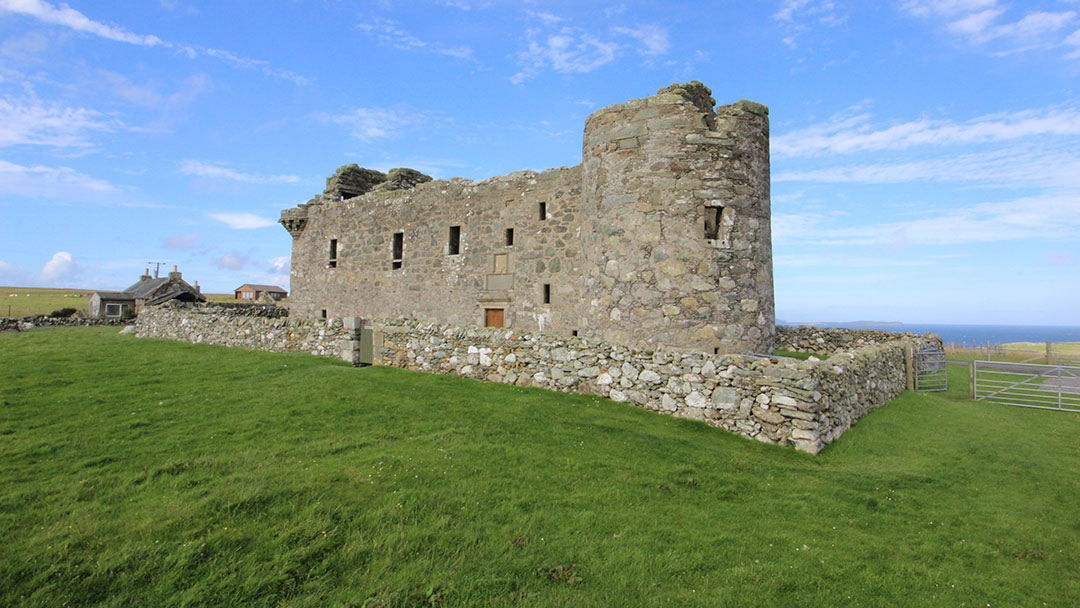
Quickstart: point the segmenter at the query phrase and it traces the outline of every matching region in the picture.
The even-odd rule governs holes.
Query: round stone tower
[[[776,349],[770,225],[770,174],[768,108],[747,100],[716,108],[710,89],[696,81],[659,90],[658,95],[600,109],[587,119],[584,133],[582,215],[586,218],[583,237],[585,300],[581,303],[584,334],[627,345],[660,343],[713,353],[772,353]]]

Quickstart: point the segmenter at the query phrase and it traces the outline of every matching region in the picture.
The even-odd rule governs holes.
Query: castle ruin
[[[395,169],[387,176],[349,164],[328,179],[326,191],[309,202],[282,212],[281,222],[293,237],[290,306],[292,316],[408,318],[456,325],[509,327],[523,331],[592,338],[627,346],[659,345],[708,353],[772,353],[776,345],[770,223],[769,113],[765,106],[745,100],[717,108],[708,87],[696,82],[662,88],[657,95],[603,108],[585,120],[583,163],[574,167],[518,172],[477,182],[458,178],[435,181],[414,171]]]

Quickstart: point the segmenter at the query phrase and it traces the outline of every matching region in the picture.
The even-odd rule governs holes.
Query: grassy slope
[[[0,335],[4,373],[0,378],[0,502],[0,606],[80,605],[410,606],[425,603],[449,605],[653,606],[862,605],[1072,606],[1080,602],[1079,416],[965,402],[966,369],[952,366],[952,395],[907,394],[869,416],[818,457],[755,443],[712,428],[588,396],[558,394],[384,368],[355,369],[327,359],[135,339],[108,328],[58,328]]]

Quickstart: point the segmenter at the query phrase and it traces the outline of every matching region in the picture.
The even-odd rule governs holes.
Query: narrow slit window
[[[323,319],[326,319],[327,317],[327,310],[325,309],[321,309],[320,313],[320,317]]]
[[[505,245],[509,247],[514,245],[514,228],[507,228],[505,231]]]
[[[715,240],[719,238],[720,220],[723,207],[717,207],[705,206],[704,225],[704,235],[706,240]]]
[[[336,268],[337,264],[337,239],[331,239],[329,242],[329,251],[328,268]]]
[[[579,335],[578,330],[572,330],[572,336],[576,337]]]
[[[539,220],[543,221],[548,218],[547,213],[547,207],[546,202],[538,202],[538,216]]]
[[[448,252],[449,255],[458,255],[460,252],[460,234],[461,230],[460,226],[451,226],[449,229]]]
[[[392,269],[399,269],[402,267],[403,253],[403,232],[398,232],[393,234],[392,251]]]
[[[551,304],[551,284],[543,284],[543,288],[542,292],[543,302],[545,304]]]

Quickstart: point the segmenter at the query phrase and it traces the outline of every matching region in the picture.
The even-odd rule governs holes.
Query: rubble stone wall
[[[932,333],[922,336],[909,332],[895,332],[883,330],[839,328],[827,328],[807,326],[778,326],[776,330],[777,334],[777,348],[783,350],[811,353],[821,356],[831,356],[837,352],[891,342],[901,338],[920,341],[942,347],[941,339]]]
[[[674,416],[690,418],[763,442],[790,446],[815,454],[867,413],[903,392],[906,386],[906,348],[939,341],[938,337],[857,330],[814,329],[808,339],[853,346],[822,360],[799,361],[791,358],[697,353],[662,347],[647,350],[587,338],[530,332],[512,328],[467,327],[400,319],[375,320],[376,364],[517,385],[594,394]],[[282,352],[303,352],[351,360],[351,334],[340,320],[257,317],[258,312],[204,305],[191,307],[179,305],[146,309],[136,321],[137,336]]]
[[[259,306],[240,307],[236,306],[223,307],[212,305],[167,305],[145,308],[135,320],[136,336],[141,337],[167,339],[193,343],[203,343],[274,352],[302,352],[323,356],[340,357],[342,345],[350,336],[340,319],[295,318],[271,316]]]
[[[709,353],[773,353],[775,342],[770,220],[768,109],[746,99],[719,108],[703,83],[666,86],[653,96],[603,108],[585,121],[583,164],[540,172],[522,171],[477,182],[458,178],[413,184],[407,189],[387,191],[338,183],[362,169],[350,167],[335,174],[324,193],[295,208],[284,210],[280,221],[293,237],[290,305],[296,316],[387,318],[406,317],[461,326],[501,325],[524,331],[585,337],[642,348],[657,344]]]
[[[52,326],[89,326],[104,325],[108,326],[129,324],[131,320],[109,319],[88,319],[77,316],[65,317],[53,317],[41,315],[35,315],[18,318],[0,318],[0,331],[25,331],[35,327]]]

